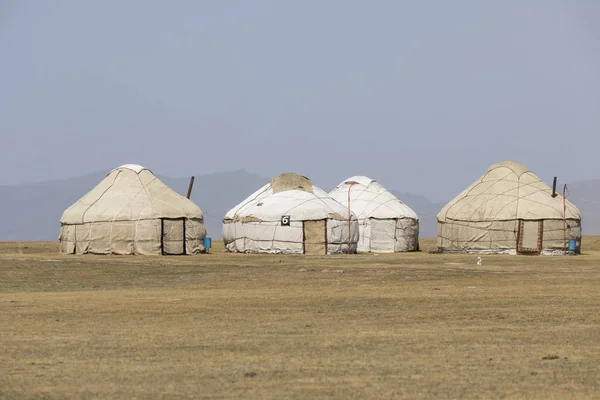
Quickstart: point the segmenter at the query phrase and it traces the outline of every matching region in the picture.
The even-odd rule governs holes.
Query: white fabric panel
[[[186,254],[196,254],[201,253],[205,251],[204,244],[204,237],[206,237],[206,230],[204,226],[203,220],[193,219],[187,219],[186,222]]]
[[[129,169],[139,174],[142,170],[147,169],[143,167],[143,166],[135,164],[125,164],[115,169]]]
[[[343,221],[333,220],[329,219],[327,223],[328,254],[343,253],[348,253],[348,238],[349,234],[348,225],[348,221]],[[352,220],[350,226],[350,253],[355,253],[357,250],[357,243],[359,236],[359,230],[358,221]]]
[[[122,255],[133,254],[135,231],[135,224],[131,221],[116,221],[110,224],[110,237],[109,235],[110,251],[111,254],[120,254]]]
[[[75,233],[76,237],[75,238],[76,254],[80,254],[79,255],[88,253],[89,249],[89,243],[90,239],[89,232],[92,224],[83,224],[81,225],[70,225],[75,227]],[[70,226],[68,225],[63,225],[63,227]]]
[[[74,254],[76,250],[75,248],[76,244],[76,225],[67,225],[61,227],[59,238],[60,246],[60,252],[67,254]]]
[[[359,220],[359,238],[357,246],[357,252],[370,252],[371,228],[370,219],[366,218],[368,219],[363,219]]]
[[[236,222],[223,224],[223,237],[229,238],[225,242],[226,250],[233,252],[243,252],[258,253],[262,252],[271,253],[303,253],[303,223],[300,221],[292,221],[289,226],[281,226],[279,222],[245,222],[238,221]]]
[[[160,237],[161,233],[161,221],[158,219],[137,221],[135,225],[136,226],[134,246],[134,254],[149,255],[158,255],[162,254],[161,247],[161,241]]]
[[[98,222],[98,223],[91,225],[89,230],[87,233],[89,238],[88,251],[93,254],[111,254],[111,244],[110,240],[111,226],[111,222]]]
[[[394,252],[395,248],[396,219],[375,219],[371,218],[371,246],[370,250],[373,252]]]

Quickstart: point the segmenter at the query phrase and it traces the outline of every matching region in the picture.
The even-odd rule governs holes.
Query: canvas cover
[[[581,239],[581,219],[579,211],[572,203],[566,200],[566,213],[563,212],[563,197],[559,194],[552,198],[552,189],[525,166],[511,161],[505,161],[491,166],[486,173],[446,205],[437,215],[438,226],[437,234],[438,250],[445,251],[503,252],[516,254],[520,231],[520,221],[544,221],[539,232],[541,243],[541,253],[553,253],[564,248],[565,216],[567,225],[566,234],[568,240],[575,239],[579,250]],[[528,229],[522,233],[528,236],[524,238],[528,243],[532,240]]]
[[[350,195],[350,209],[356,215],[359,222],[359,238],[357,252],[392,252],[413,251],[418,250],[419,220],[416,213],[394,195],[373,179],[363,176],[354,176],[343,181],[334,189],[329,194],[347,209]]]
[[[163,254],[163,240],[166,244],[167,254],[192,254],[204,251],[203,242],[206,232],[204,225],[202,210],[190,200],[174,191],[158,179],[149,169],[136,165],[124,165],[113,170],[94,188],[66,210],[61,217],[60,246],[61,252],[83,254],[87,253],[100,254],[131,254],[156,255]]]
[[[292,173],[287,173],[276,177],[229,211],[223,219],[223,238],[226,250],[233,252],[293,253],[304,254],[304,233],[306,221],[322,221],[325,225],[326,250],[327,254],[348,253],[348,239],[350,238],[350,252],[355,252],[358,238],[358,223],[355,215],[351,213],[349,225],[347,210],[325,192],[312,183],[308,178]],[[282,222],[282,217],[290,216],[286,226]],[[311,233],[316,225],[307,224]]]

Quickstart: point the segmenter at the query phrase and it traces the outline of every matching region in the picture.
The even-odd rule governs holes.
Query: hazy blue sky
[[[454,196],[495,162],[510,158],[526,164],[548,182],[555,174],[565,181],[600,177],[600,0],[351,1],[347,0],[257,1],[49,1],[0,0],[0,185],[77,176],[127,163],[140,163],[165,176],[182,176],[242,168],[269,177],[292,170],[309,176],[327,190],[349,175],[362,174],[375,178],[388,187],[444,201]]]

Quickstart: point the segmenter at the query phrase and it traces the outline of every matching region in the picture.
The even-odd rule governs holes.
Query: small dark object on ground
[[[550,355],[542,357],[542,360],[555,360],[560,358],[559,356],[555,355]]]

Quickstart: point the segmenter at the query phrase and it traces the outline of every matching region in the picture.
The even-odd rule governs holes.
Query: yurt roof
[[[382,219],[391,218],[405,218],[418,219],[417,215],[414,211],[375,180],[364,176],[353,176],[341,182],[330,194],[336,200],[346,207],[348,206],[348,192],[350,189],[350,208],[356,215],[358,219],[373,218],[378,218]]]
[[[147,170],[147,168],[137,164],[125,164],[115,168],[115,170],[124,169],[129,169],[137,173],[138,174],[143,170]]]
[[[563,219],[563,198],[559,195],[552,197],[552,189],[524,165],[511,161],[505,161],[493,165],[475,182],[442,208],[437,217],[440,222],[448,220],[471,221],[485,221],[522,219],[529,220],[556,219]],[[566,205],[566,219],[580,219],[579,210],[567,200]]]
[[[77,224],[108,221],[130,221],[161,218],[190,218],[203,219],[203,212],[195,203],[171,189],[161,181],[149,170],[141,166],[133,164],[126,164],[112,170],[108,175],[89,192],[66,210],[61,217],[61,224]]]
[[[260,221],[279,221],[283,215],[290,215],[292,220],[316,220],[325,218],[343,220],[347,220],[347,209],[314,184],[306,177],[293,173],[285,173],[273,179],[229,211],[224,218],[225,221],[239,219],[249,221],[255,220]]]

